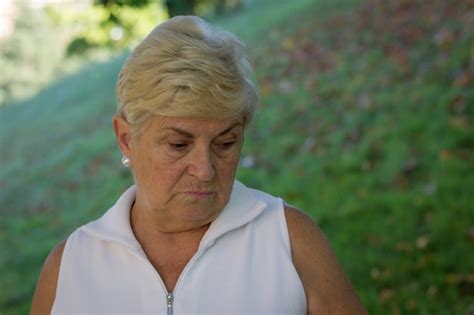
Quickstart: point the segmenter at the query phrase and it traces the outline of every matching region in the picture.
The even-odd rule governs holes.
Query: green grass
[[[365,1],[371,5],[351,1],[298,1],[257,1],[247,11],[215,21],[225,28],[235,32],[248,43],[261,89],[261,108],[255,123],[248,131],[243,156],[246,166],[240,168],[238,177],[248,185],[279,195],[308,212],[322,227],[371,314],[468,314],[474,309],[474,257],[471,253],[474,241],[474,89],[473,22],[468,17],[474,10],[466,1],[411,2],[403,6],[397,1]],[[28,102],[0,109],[0,206],[0,309],[1,313],[26,314],[41,265],[49,250],[77,226],[101,215],[133,180],[121,166],[110,123],[115,109],[114,86],[117,74],[125,55],[119,55],[108,62],[91,64],[78,73],[53,84]]]

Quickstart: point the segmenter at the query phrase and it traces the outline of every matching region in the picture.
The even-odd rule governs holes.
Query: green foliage
[[[114,49],[122,49],[128,46],[139,38],[143,38],[157,23],[166,19],[166,14],[162,7],[155,1],[138,5],[129,5],[125,3],[119,3],[113,2],[106,5],[108,6],[92,6],[86,10],[79,11],[73,10],[67,10],[63,8],[59,11],[51,10],[61,24],[73,30],[71,33],[71,39],[67,48],[67,55],[82,55],[92,49],[103,48]]]
[[[173,1],[129,0],[96,0],[95,5],[84,11],[77,12],[72,10],[66,12],[62,8],[60,12],[50,9],[62,25],[73,25],[75,33],[67,48],[67,55],[81,55],[92,49],[105,47],[115,49],[127,47],[138,38],[143,38],[158,21],[164,21],[169,16],[189,14],[208,15],[214,12],[221,14],[236,10],[244,6],[241,0],[203,0],[197,1],[193,0]]]
[[[148,5],[150,2],[150,0],[94,0],[94,4],[99,4],[105,6],[117,5],[122,7],[123,6],[138,7],[142,7]]]
[[[24,7],[20,7],[20,12],[15,24],[16,31],[13,35],[0,44],[0,67],[1,71],[0,80],[0,107],[7,102],[17,98],[30,96],[40,88],[52,80],[58,65],[62,60],[65,47],[60,33],[56,32],[53,24],[49,19],[45,12],[41,10],[34,10]]]
[[[474,237],[474,107],[472,47],[474,34],[469,3],[463,0],[418,2],[370,0],[362,2],[348,0],[328,1],[279,1],[262,0],[236,15],[216,19],[223,27],[237,33],[248,43],[261,89],[261,108],[256,120],[247,132],[239,178],[248,185],[279,195],[308,212],[325,232],[371,314],[470,314],[474,305],[473,277],[474,256],[470,255]],[[0,161],[2,168],[0,175],[0,288],[0,310],[14,314],[26,313],[41,264],[50,249],[76,227],[101,215],[133,180],[121,166],[109,122],[115,107],[113,88],[124,55],[107,62],[93,64],[44,90],[33,99],[17,106],[0,109]]]
[[[146,6],[140,7],[117,6],[113,13],[120,19],[120,25],[108,21],[110,12],[103,7],[93,6],[78,9],[74,6],[54,7],[46,7],[42,9],[31,9],[27,7],[21,7],[20,14],[16,19],[15,33],[0,45],[0,107],[31,96],[48,83],[70,71],[71,68],[77,68],[77,64],[83,64],[86,59],[95,59],[98,55],[111,54],[114,50],[126,48],[139,38],[143,38],[157,22],[166,20],[166,15],[162,7],[155,1]]]
[[[245,5],[246,0],[164,0],[163,2],[168,10],[169,17],[180,15],[187,15],[191,14],[203,16],[201,15],[222,15],[233,12],[237,11],[238,9],[242,9]]]

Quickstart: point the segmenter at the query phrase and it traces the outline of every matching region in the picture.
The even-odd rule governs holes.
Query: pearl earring
[[[121,161],[123,165],[123,166],[128,167],[132,166],[131,165],[131,161],[130,158],[124,155],[124,157],[123,155]]]

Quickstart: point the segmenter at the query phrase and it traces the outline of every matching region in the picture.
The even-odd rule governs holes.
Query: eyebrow
[[[165,129],[169,129],[179,133],[187,137],[194,137],[194,135],[188,131],[185,130],[177,127],[169,127]],[[241,122],[237,122],[218,134],[218,136],[225,134],[234,128],[238,126],[242,126],[243,125]]]

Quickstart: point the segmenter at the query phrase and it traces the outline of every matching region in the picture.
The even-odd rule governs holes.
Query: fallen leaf
[[[407,309],[412,311],[416,309],[417,307],[417,303],[414,299],[410,299],[407,303]]]
[[[380,300],[382,304],[386,303],[390,300],[391,300],[394,295],[394,293],[393,289],[383,289],[379,294],[379,300]]]
[[[472,226],[468,229],[467,233],[468,237],[471,241],[474,241],[474,226]]]
[[[381,272],[378,268],[372,268],[370,272],[371,276],[373,279],[377,279],[380,278]]]
[[[453,154],[450,150],[446,149],[439,151],[439,156],[440,160],[445,161],[451,160],[453,156]]]
[[[420,236],[416,241],[416,247],[421,250],[426,249],[430,241],[430,240],[429,236],[425,235],[424,236]]]
[[[433,297],[436,296],[437,292],[438,292],[438,288],[434,285],[430,285],[427,290],[427,294],[429,297]]]
[[[399,242],[398,244],[397,242],[396,248],[398,251],[405,252],[411,252],[413,251],[413,247],[411,243],[407,242]]]

